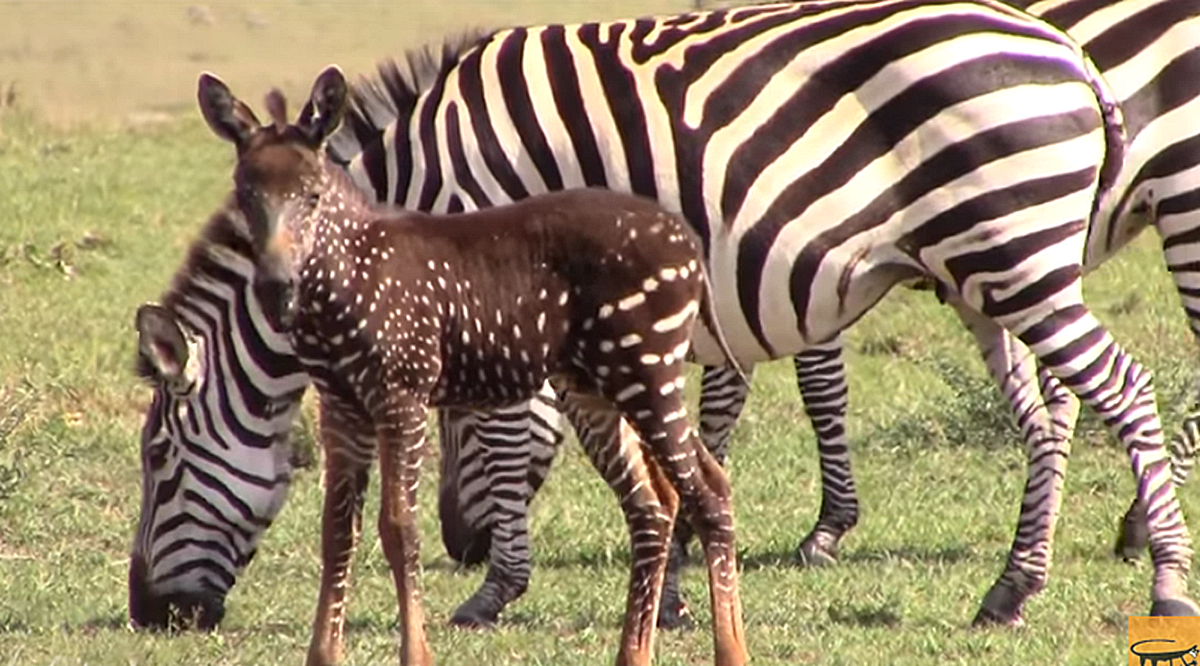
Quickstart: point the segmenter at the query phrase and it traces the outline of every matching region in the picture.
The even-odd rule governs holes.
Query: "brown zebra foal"
[[[382,482],[380,537],[395,580],[401,609],[401,664],[430,664],[419,594],[418,536],[414,505],[428,406],[491,407],[526,399],[547,379],[552,381],[593,462],[619,496],[629,525],[633,552],[630,584],[618,664],[649,664],[671,525],[680,500],[703,542],[709,571],[716,664],[734,666],[746,661],[737,578],[729,483],[690,428],[682,397],[683,365],[696,315],[702,316],[731,359],[712,313],[711,295],[697,242],[686,223],[646,200],[599,190],[578,190],[531,198],[517,204],[458,215],[434,216],[374,206],[322,152],[324,141],[339,123],[347,95],[342,72],[333,66],[319,76],[296,124],[287,123],[283,96],[274,90],[266,98],[273,123],[263,127],[217,78],[204,74],[199,82],[199,104],[212,130],[237,146],[234,205],[246,221],[257,256],[257,283],[276,301],[297,353],[319,389],[327,467],[321,591],[308,664],[329,664],[340,659],[346,582],[362,505],[346,513],[347,485],[366,481],[342,479],[347,460],[369,460],[377,446]],[[621,437],[622,417],[637,437]]]

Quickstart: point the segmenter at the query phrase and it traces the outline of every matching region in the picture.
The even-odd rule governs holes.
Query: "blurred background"
[[[302,93],[322,66],[335,62],[351,74],[367,73],[378,60],[470,28],[495,28],[532,23],[581,21],[676,12],[717,3],[710,0],[395,0],[342,1],[296,0],[197,3],[174,0],[0,0],[0,105],[20,104],[35,110],[40,119],[60,127],[92,122],[150,124],[195,111],[194,88],[197,75],[204,70],[215,72],[239,91],[263,91],[276,84],[291,96]]]

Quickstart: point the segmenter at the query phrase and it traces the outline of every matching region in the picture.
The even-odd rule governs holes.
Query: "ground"
[[[340,61],[350,74],[364,73],[374,60],[456,28],[463,14],[484,25],[686,9],[690,2],[510,2],[471,2],[469,11],[443,12],[435,0],[374,3],[268,2],[198,4],[127,2],[0,3],[0,402],[0,664],[299,664],[307,643],[317,587],[319,490],[315,470],[300,473],[289,504],[228,601],[229,614],[219,633],[172,638],[133,632],[125,627],[127,552],[139,508],[138,431],[150,391],[132,375],[135,307],[160,295],[191,239],[227,188],[232,155],[199,121],[193,99],[196,74],[211,68],[254,104],[272,83],[300,95],[323,64]],[[1108,555],[1114,530],[1133,488],[1125,455],[1088,414],[1075,444],[1050,586],[1027,607],[1027,629],[969,631],[977,603],[1002,566],[1015,521],[1025,464],[1014,431],[965,333],[929,293],[896,292],[848,335],[852,396],[850,431],[864,508],[862,522],[846,541],[840,567],[808,572],[792,565],[791,552],[814,518],[820,497],[813,434],[802,417],[787,361],[762,369],[733,446],[732,468],[748,642],[755,664],[1117,664],[1125,652],[1125,616],[1147,611],[1150,568],[1124,564]],[[528,594],[510,609],[496,632],[461,632],[445,627],[450,612],[481,581],[482,571],[457,572],[441,549],[433,512],[434,460],[427,461],[423,490],[424,580],[433,651],[442,665],[607,663],[615,650],[627,576],[627,539],[616,503],[571,443],[533,509],[534,578]],[[1191,400],[1196,353],[1151,232],[1086,281],[1087,300],[1123,343],[1154,371],[1168,429]],[[377,497],[372,494],[349,610],[348,664],[393,663],[395,606],[391,580],[373,529]],[[657,664],[706,664],[712,640],[704,629],[659,636]],[[702,623],[708,618],[703,569],[691,567],[685,588]],[[1190,487],[1181,494],[1194,526],[1200,519],[1199,495]]]

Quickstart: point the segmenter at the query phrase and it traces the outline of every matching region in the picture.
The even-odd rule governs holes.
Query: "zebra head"
[[[197,240],[160,305],[148,304],[138,309],[134,322],[138,333],[138,371],[154,388],[141,436],[142,492],[141,512],[131,552],[129,575],[129,614],[135,627],[212,629],[223,619],[225,597],[255,553],[257,544],[284,504],[292,477],[289,435],[307,381],[287,340],[269,323],[255,286],[255,269],[246,222],[227,208],[213,216]]]

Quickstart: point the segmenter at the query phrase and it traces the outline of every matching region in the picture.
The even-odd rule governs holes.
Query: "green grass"
[[[199,65],[193,63],[179,87],[188,93],[161,96],[189,116],[151,125],[101,122],[66,130],[29,94],[26,107],[0,114],[0,332],[0,664],[299,664],[307,644],[317,587],[320,492],[315,472],[300,473],[290,503],[229,600],[227,618],[219,633],[169,638],[125,629],[127,551],[139,503],[138,431],[149,391],[132,376],[134,308],[163,290],[190,239],[222,196],[231,162],[229,147],[212,138],[186,103]],[[1125,616],[1147,610],[1150,567],[1124,565],[1108,556],[1115,525],[1133,490],[1126,457],[1089,414],[1084,416],[1071,465],[1051,584],[1027,608],[1028,629],[969,631],[978,601],[1001,568],[1013,530],[1025,468],[1018,441],[966,333],[930,294],[897,291],[850,332],[851,434],[863,508],[862,524],[845,541],[841,566],[812,572],[791,565],[791,552],[817,512],[819,485],[812,432],[803,418],[787,361],[761,369],[732,449],[748,643],[756,664],[1117,664],[1124,653]],[[431,472],[422,491],[426,604],[433,649],[441,664],[591,664],[611,661],[619,628],[628,564],[626,533],[616,503],[574,445],[567,448],[533,510],[535,573],[529,593],[509,610],[494,633],[450,631],[444,621],[481,580],[482,571],[457,572],[443,552],[436,531]],[[1175,424],[1191,396],[1196,356],[1153,238],[1149,234],[1087,281],[1087,300],[1124,343],[1155,372],[1166,423]],[[372,495],[350,603],[347,664],[393,663],[395,603],[390,577],[373,529],[377,497]],[[701,630],[659,636],[657,664],[709,663],[710,636]],[[230,58],[235,88],[243,91],[275,71],[302,82],[329,58],[316,49],[302,66],[259,67],[252,59]],[[692,566],[685,587],[700,621],[708,619],[703,570]],[[585,13],[579,8],[527,3],[519,20]],[[104,5],[151,21],[158,9],[132,2]],[[1186,513],[1200,522],[1198,494],[1193,487],[1182,492]],[[97,103],[95,119],[112,120],[105,102],[121,96],[111,88]],[[362,64],[398,48],[376,41]],[[365,42],[385,34],[377,25],[367,24]],[[19,9],[0,4],[0,26]],[[283,13],[283,3],[262,3],[264,11]],[[336,12],[313,2],[330,22]],[[389,21],[403,23],[393,2]]]

